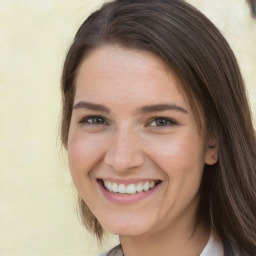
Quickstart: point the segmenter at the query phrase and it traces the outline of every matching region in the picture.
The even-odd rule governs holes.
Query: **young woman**
[[[71,174],[80,196],[79,201],[82,219],[87,228],[101,240],[105,229],[120,236],[120,245],[104,255],[123,255],[128,256],[147,255],[200,256],[256,255],[256,140],[243,82],[234,54],[228,44],[215,26],[202,14],[190,5],[180,0],[117,0],[106,4],[99,10],[93,13],[81,26],[67,55],[63,71],[62,81],[63,103],[62,140],[68,151]]]

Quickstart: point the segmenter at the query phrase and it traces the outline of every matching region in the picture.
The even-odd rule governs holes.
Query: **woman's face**
[[[212,147],[208,147],[214,140],[206,139],[205,132],[199,132],[195,119],[187,99],[176,76],[168,69],[160,58],[148,52],[123,48],[118,46],[104,46],[91,52],[82,63],[79,69],[76,81],[76,90],[68,140],[68,153],[71,173],[78,191],[85,202],[104,228],[115,234],[133,236],[147,234],[182,223],[183,226],[188,225],[195,219],[199,198],[199,188],[205,163],[213,165],[216,161],[216,153]]]

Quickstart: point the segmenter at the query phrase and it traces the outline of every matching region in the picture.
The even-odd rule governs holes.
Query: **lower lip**
[[[134,203],[146,198],[150,196],[155,193],[162,184],[162,182],[153,188],[147,191],[139,193],[131,194],[124,194],[114,193],[107,190],[100,181],[97,181],[102,192],[105,197],[110,201],[117,203],[123,204],[130,203]]]

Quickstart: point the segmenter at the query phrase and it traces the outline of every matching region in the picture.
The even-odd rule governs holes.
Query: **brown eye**
[[[106,119],[100,116],[88,116],[90,117],[86,117],[82,119],[79,123],[87,125],[108,125],[108,122],[105,120]]]
[[[165,126],[178,125],[176,124],[178,123],[173,120],[165,118],[156,118],[148,125],[151,126],[157,127],[161,126]]]

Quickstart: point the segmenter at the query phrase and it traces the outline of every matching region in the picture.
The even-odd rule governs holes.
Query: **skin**
[[[197,219],[196,213],[200,197],[198,192],[205,163],[211,165],[217,162],[217,148],[215,138],[207,137],[205,131],[199,131],[195,118],[185,94],[182,90],[180,82],[175,75],[160,58],[148,52],[123,48],[119,46],[103,46],[92,51],[85,59],[79,68],[76,80],[76,90],[68,140],[68,153],[71,173],[75,184],[79,193],[104,228],[112,233],[119,235],[124,252],[126,256],[147,255],[167,255],[171,251],[173,255],[198,255],[203,249],[209,238],[209,227]],[[162,180],[156,190],[149,196],[134,203],[126,203],[122,204],[109,201],[103,194],[96,179],[103,179],[123,181],[140,180]],[[152,111],[147,110],[141,111],[142,107],[156,104],[170,104],[175,105],[176,109]],[[90,106],[81,102],[104,105],[108,111]],[[93,120],[91,116],[101,116]]]

